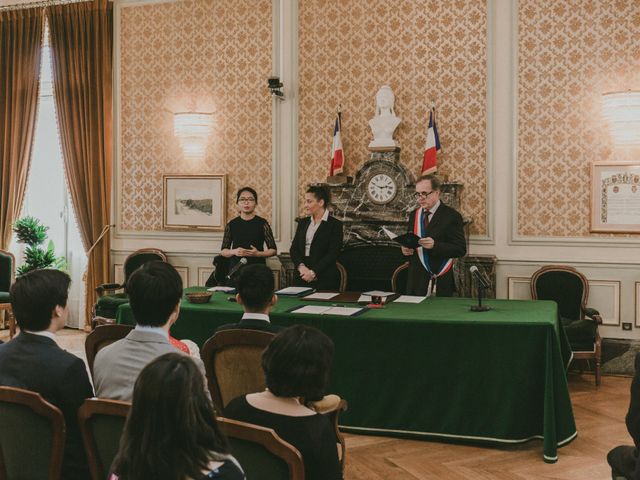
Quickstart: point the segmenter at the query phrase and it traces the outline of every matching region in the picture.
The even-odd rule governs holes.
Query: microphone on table
[[[226,278],[230,280],[233,275],[244,265],[247,264],[247,259],[244,257],[240,259],[240,260],[229,272],[226,276]]]
[[[490,306],[482,305],[482,298],[484,290],[490,288],[490,282],[479,270],[476,266],[471,266],[470,271],[473,277],[475,278],[478,285],[478,305],[474,305],[470,307],[470,311],[477,312],[481,312],[488,311],[492,308],[488,307]]]

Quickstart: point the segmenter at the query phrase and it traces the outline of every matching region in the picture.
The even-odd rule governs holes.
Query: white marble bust
[[[376,95],[376,115],[369,122],[374,138],[369,145],[369,149],[391,149],[399,147],[399,143],[393,139],[393,133],[401,121],[399,117],[395,116],[394,109],[395,95],[389,86],[385,85],[380,88]]]

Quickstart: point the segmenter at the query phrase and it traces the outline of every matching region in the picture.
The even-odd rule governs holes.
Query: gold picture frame
[[[636,162],[595,162],[591,164],[590,221],[590,231],[600,233],[640,233],[640,161]]]
[[[199,174],[195,175],[187,174],[174,174],[170,175],[163,175],[163,230],[193,231],[223,231],[226,224],[226,175]]]

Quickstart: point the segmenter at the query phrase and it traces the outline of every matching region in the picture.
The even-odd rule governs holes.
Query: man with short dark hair
[[[466,241],[464,233],[463,220],[459,212],[441,202],[440,198],[441,190],[441,183],[437,176],[431,175],[426,175],[419,178],[415,186],[415,198],[419,206],[409,214],[408,230],[421,238],[416,249],[401,247],[403,255],[409,256],[409,264],[407,290],[408,295],[418,295],[422,296],[428,294],[444,297],[450,297],[456,289],[453,273],[453,259],[464,256],[466,252]]]
[[[246,266],[240,271],[236,284],[237,293],[236,298],[237,302],[242,305],[245,312],[240,322],[221,326],[216,331],[232,329],[242,329],[261,330],[276,333],[284,328],[270,323],[269,313],[271,309],[277,302],[277,297],[274,293],[274,279],[271,270],[264,265],[256,264]]]
[[[71,280],[67,274],[58,270],[47,269],[32,271],[17,278],[10,291],[12,309],[21,332],[16,338],[0,346],[0,385],[22,388],[39,393],[48,401],[59,408],[65,417],[66,429],[64,455],[61,478],[73,480],[90,478],[77,420],[77,411],[86,398],[92,397],[93,393],[84,362],[79,358],[63,350],[56,344],[55,333],[64,327],[69,311],[67,306],[68,290]]]
[[[180,302],[182,295],[182,280],[175,268],[166,262],[154,261],[146,264],[130,276],[126,286],[126,290],[137,327],[124,338],[100,350],[94,360],[94,382],[97,397],[126,401],[131,401],[135,382],[140,371],[149,363],[157,357],[164,354],[179,351],[169,342],[169,329],[177,319],[180,311]],[[204,366],[201,360],[194,358],[199,367],[204,375]]]

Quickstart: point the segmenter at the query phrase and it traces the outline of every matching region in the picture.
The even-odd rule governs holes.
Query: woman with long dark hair
[[[191,358],[178,353],[169,353],[159,357],[147,365],[141,372],[135,384],[131,411],[127,418],[118,453],[114,461],[110,480],[202,480],[209,479],[244,480],[245,476],[236,460],[229,454],[226,440],[218,428],[212,404],[205,394],[203,376]]]

